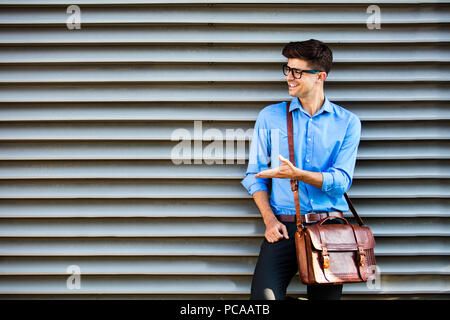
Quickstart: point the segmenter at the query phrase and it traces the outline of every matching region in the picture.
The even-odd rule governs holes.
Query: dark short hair
[[[330,72],[333,58],[332,51],[327,45],[320,41],[315,39],[311,39],[306,41],[292,42],[289,43],[283,48],[282,53],[286,58],[298,58],[307,61],[311,68],[315,70],[325,71],[327,74]]]

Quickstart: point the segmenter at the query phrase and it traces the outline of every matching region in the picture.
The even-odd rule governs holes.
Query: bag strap
[[[288,102],[286,106],[287,122],[288,141],[289,149],[289,160],[296,168],[295,155],[293,136],[293,121],[292,114],[289,110],[290,102]],[[298,186],[298,180],[291,179],[291,189],[293,193],[294,197],[296,213],[296,220],[297,228],[304,228],[303,221],[301,214],[299,199]]]
[[[354,216],[357,220],[359,225],[361,226],[365,224],[364,223],[362,219],[361,219],[353,205],[353,204],[347,194],[348,193],[344,193],[344,196],[346,200],[349,207],[349,208]]]
[[[290,101],[286,104],[287,124],[288,139],[289,149],[289,160],[296,168],[295,155],[293,136],[293,123],[292,112],[289,111],[290,105]],[[304,228],[303,221],[301,214],[299,199],[298,180],[291,179],[291,189],[293,193],[294,197],[296,213],[297,228]],[[361,227],[364,223],[358,214],[353,204],[346,193],[343,194],[346,200],[350,210],[358,222]]]

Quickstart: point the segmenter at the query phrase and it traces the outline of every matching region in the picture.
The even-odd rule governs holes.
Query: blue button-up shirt
[[[348,211],[348,206],[343,195],[351,187],[361,132],[361,122],[355,114],[331,102],[326,98],[321,108],[313,117],[303,109],[298,98],[294,97],[291,101],[290,110],[293,115],[293,129],[296,166],[301,169],[314,172],[321,172],[323,176],[322,189],[299,181],[300,208],[303,214],[315,211]],[[270,204],[274,214],[295,214],[294,199],[290,184],[290,179],[271,178],[255,178],[254,174],[266,169],[280,167],[280,162],[278,158],[279,154],[289,160],[289,155],[286,117],[286,101],[281,103],[269,105],[260,111],[255,124],[249,155],[249,162],[245,177],[241,183],[251,195],[258,191],[268,191],[271,183]]]

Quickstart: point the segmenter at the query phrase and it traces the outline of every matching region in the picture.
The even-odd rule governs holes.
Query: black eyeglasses
[[[283,64],[282,67],[283,73],[286,77],[291,71],[292,73],[294,78],[299,79],[302,77],[303,72],[312,74],[316,74],[322,71],[314,70],[303,70],[294,68],[290,68],[287,64]]]

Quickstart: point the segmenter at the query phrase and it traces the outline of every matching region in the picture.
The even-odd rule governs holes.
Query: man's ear
[[[322,81],[325,81],[328,75],[326,72],[321,72],[317,75],[319,75],[318,79]]]

